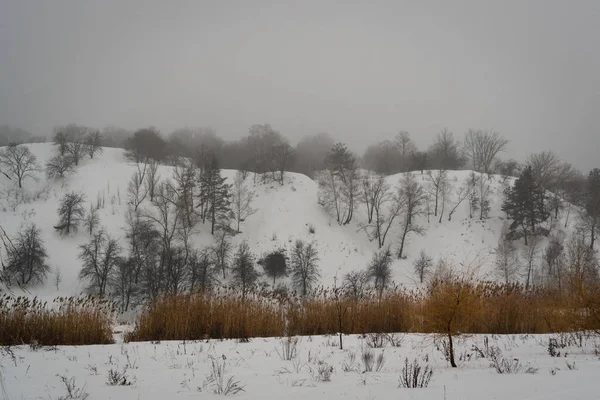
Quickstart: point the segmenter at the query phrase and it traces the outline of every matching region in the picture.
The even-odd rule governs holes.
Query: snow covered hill
[[[96,204],[98,198],[105,199],[105,206],[99,210],[101,224],[114,237],[120,238],[125,248],[124,232],[128,182],[136,169],[135,165],[125,160],[123,150],[106,148],[101,155],[81,161],[76,173],[62,181],[49,181],[41,171],[35,180],[27,179],[20,191],[14,182],[0,175],[0,222],[9,235],[14,236],[23,224],[34,222],[41,228],[49,256],[50,265],[61,270],[62,280],[57,289],[52,275],[43,286],[29,287],[29,293],[48,298],[63,295],[75,295],[81,293],[83,286],[78,280],[80,264],[77,258],[78,246],[89,241],[89,234],[82,229],[68,237],[61,237],[53,227],[58,221],[57,210],[60,198],[68,191],[76,190],[85,193],[88,204]],[[252,206],[258,210],[241,225],[241,233],[233,238],[234,245],[246,239],[255,255],[259,255],[283,246],[289,249],[297,238],[314,242],[318,249],[323,286],[340,281],[347,272],[365,268],[377,248],[377,243],[369,240],[366,233],[359,228],[366,219],[366,208],[360,205],[350,225],[340,226],[317,202],[317,183],[302,174],[287,173],[283,187],[275,182],[253,185],[251,177],[246,181],[257,194]],[[483,265],[480,278],[491,279],[490,269],[493,262],[493,251],[506,221],[501,210],[502,191],[509,182],[496,175],[490,178],[490,217],[483,221],[469,218],[468,201],[460,205],[449,222],[445,216],[440,223],[436,217],[419,216],[418,223],[426,229],[423,236],[411,235],[405,248],[406,259],[395,260],[393,267],[395,282],[409,286],[416,285],[417,280],[413,270],[413,262],[424,249],[435,261],[443,257],[457,265],[469,263],[476,259]],[[57,152],[50,144],[30,144],[30,148],[42,166]],[[199,248],[213,242],[207,225],[199,228],[200,232],[194,236],[194,245]],[[449,172],[449,179],[455,187],[462,185],[469,176],[469,171]],[[399,226],[395,223],[386,241],[395,248],[398,242]],[[172,177],[173,168],[161,165],[159,172],[161,180]],[[427,173],[416,173],[417,180],[423,185],[427,185]],[[386,178],[393,186],[403,177],[399,174]],[[224,170],[222,174],[232,181],[236,171]],[[553,229],[563,229],[564,221],[555,221]],[[150,203],[146,200],[141,207],[149,207]],[[314,233],[309,232],[309,227],[314,227]]]

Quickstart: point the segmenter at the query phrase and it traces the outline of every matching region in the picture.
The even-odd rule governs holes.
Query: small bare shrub
[[[571,363],[570,363],[567,361],[565,361],[567,369],[570,370],[578,370],[578,367],[577,367],[575,362]]]
[[[213,394],[220,395],[233,395],[238,393],[244,391],[244,386],[240,385],[240,382],[235,380],[234,375],[226,379],[225,374],[225,360],[220,360],[211,356],[211,369],[202,386],[211,390]]]
[[[558,349],[563,349],[568,345],[564,342],[560,341],[555,337],[549,338],[547,350],[549,355],[552,357],[560,357],[562,352]]]
[[[132,384],[131,380],[128,377],[126,373],[127,369],[126,368],[121,372],[116,369],[111,368],[108,372],[107,379],[107,385],[112,386],[131,386]]]
[[[427,387],[433,374],[433,370],[427,363],[423,367],[416,358],[409,365],[408,358],[405,358],[404,366],[402,369],[399,381],[399,386],[403,388],[423,388]]]
[[[361,359],[363,363],[363,368],[364,368],[363,372],[372,372],[374,364],[375,364],[375,357],[373,351],[369,348],[363,348],[361,356]]]
[[[376,372],[380,372],[385,364],[386,360],[383,350],[377,357],[375,365],[375,370]]]
[[[529,374],[535,374],[538,370],[537,368],[529,366],[523,366],[517,358],[509,359],[503,356],[501,351],[498,347],[492,346],[490,353],[491,366],[495,369],[498,374],[514,374],[523,372]]]
[[[283,361],[289,361],[297,357],[297,347],[298,339],[290,336],[289,336],[281,340],[281,350],[277,349],[276,350],[278,354]]]
[[[308,228],[309,234],[315,234],[316,230],[315,226],[312,224],[310,224]]]
[[[316,370],[311,369],[311,373],[315,381],[320,382],[330,382],[333,371],[333,366],[330,365],[323,361],[319,361],[317,364]]]
[[[358,371],[358,366],[356,360],[356,353],[354,352],[347,352],[346,355],[346,359],[343,361],[342,366],[342,370],[345,372],[351,372]]]
[[[74,377],[69,378],[65,376],[59,375],[61,382],[65,385],[66,394],[57,398],[56,400],[86,400],[89,396],[86,389],[85,385],[79,388],[77,386]]]
[[[387,342],[387,338],[385,334],[381,333],[371,333],[366,335],[366,341],[367,345],[371,348],[383,348]]]

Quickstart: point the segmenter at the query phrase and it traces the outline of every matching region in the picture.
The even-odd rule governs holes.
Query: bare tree
[[[275,145],[273,150],[274,160],[276,166],[279,173],[279,181],[282,186],[284,183],[284,174],[287,167],[288,169],[294,158],[294,151],[288,142],[284,140],[279,144]]]
[[[154,224],[160,235],[163,255],[167,255],[171,254],[172,247],[183,222],[183,216],[177,202],[177,194],[170,183],[168,181],[162,183],[159,187],[156,196],[156,201],[152,204],[155,206],[150,210],[146,210],[143,215]]]
[[[477,198],[479,202],[477,207],[479,211],[480,215],[480,220],[488,218],[491,210],[490,202],[489,198],[490,198],[491,187],[489,183],[489,176],[484,177],[482,172],[478,180],[478,193]]]
[[[11,144],[0,152],[0,164],[4,165],[4,169],[6,173],[13,176],[17,180],[19,188],[22,188],[22,183],[25,178],[33,178],[35,173],[40,169],[35,156],[30,151],[28,147],[24,145],[19,145]]]
[[[292,251],[291,270],[292,282],[295,289],[300,291],[302,296],[307,296],[313,286],[321,276],[317,264],[319,260],[317,250],[314,244],[311,243],[307,244],[301,240],[297,240]]]
[[[454,201],[450,206],[450,210],[448,216],[448,221],[451,221],[452,216],[454,213],[458,208],[469,196],[469,191],[468,182],[466,182],[464,186],[459,186],[456,190],[456,198],[455,196]]]
[[[493,173],[492,168],[496,157],[500,152],[504,151],[509,142],[505,139],[501,137],[499,133],[494,131],[469,130],[465,137],[464,146],[465,155],[472,161],[473,170],[487,174]]]
[[[41,234],[41,230],[34,224],[31,224],[20,230],[16,238],[12,240],[13,245],[12,249],[8,253],[8,258],[6,268],[6,272],[10,281],[14,281],[20,286],[26,286],[32,283],[43,283],[50,269],[49,265],[46,262],[47,254]]]
[[[514,243],[514,242],[507,238],[508,228],[506,223],[499,238],[498,244],[495,250],[495,272],[498,278],[503,280],[506,285],[514,281],[518,278],[520,269],[519,260]]]
[[[439,170],[435,171],[428,171],[427,175],[427,179],[429,183],[428,188],[434,202],[434,216],[438,216],[439,199],[448,181],[448,176],[447,171],[443,170]]]
[[[77,133],[70,137],[67,145],[66,152],[70,155],[76,167],[79,163],[86,153],[86,146],[85,141],[84,132],[80,132],[82,133]]]
[[[48,178],[61,179],[68,175],[75,173],[74,163],[70,156],[63,156],[57,155],[49,160],[46,164],[46,174]]]
[[[415,179],[412,173],[406,173],[401,183],[400,194],[404,201],[404,206],[402,211],[403,217],[401,224],[402,226],[402,231],[400,239],[400,246],[397,255],[399,259],[403,258],[403,254],[406,238],[410,232],[421,235],[424,231],[424,229],[415,223],[415,218],[423,213],[423,207],[425,200],[424,190]]]
[[[215,236],[215,242],[211,248],[215,264],[216,269],[221,271],[224,279],[226,278],[226,271],[228,270],[231,256],[232,248],[231,243],[229,239],[230,235],[229,230],[221,228],[217,230],[217,234]]]
[[[438,223],[441,223],[443,218],[447,203],[451,200],[452,191],[453,187],[451,181],[448,179],[446,179],[441,188],[439,195],[439,216]]]
[[[87,213],[84,218],[84,225],[87,230],[91,236],[96,229],[99,225],[100,223],[100,219],[98,214],[98,210],[92,205],[90,205],[90,207]]]
[[[479,184],[480,177],[473,171],[469,175],[467,185],[468,194],[469,214],[469,218],[473,218],[475,213],[479,208],[479,198],[477,189]]]
[[[178,196],[178,202],[184,217],[184,223],[189,227],[193,227],[198,221],[197,215],[195,211],[194,201],[195,193],[195,189],[197,185],[197,175],[195,165],[189,161],[185,161],[179,166],[175,167],[174,174],[174,178],[176,185],[176,189]]]
[[[254,192],[249,189],[245,183],[245,180],[243,172],[237,171],[233,182],[232,191],[232,203],[231,207],[237,223],[236,231],[240,233],[240,223],[245,221],[245,219],[254,214],[257,211],[251,207],[254,196]]]
[[[250,251],[248,244],[244,241],[239,246],[234,258],[231,269],[233,282],[241,288],[242,292],[242,296],[244,299],[248,291],[255,283],[259,276],[254,265],[254,257]]]
[[[566,272],[565,250],[562,237],[555,235],[551,237],[549,242],[543,252],[542,257],[545,263],[546,271],[545,275],[547,280],[547,285],[556,288],[560,294],[563,290],[564,286],[563,282],[565,278]]]
[[[148,189],[144,182],[146,175],[147,163],[141,164],[136,164],[137,169],[134,173],[128,185],[127,193],[128,199],[128,203],[136,212],[140,205],[145,199],[148,193]]]
[[[72,230],[77,228],[78,223],[84,218],[85,212],[83,205],[85,201],[85,195],[82,193],[78,193],[73,191],[64,195],[60,202],[58,213],[60,219],[58,225],[53,227],[62,233],[68,235]]]
[[[390,249],[388,248],[375,253],[367,268],[367,276],[373,283],[376,290],[380,297],[381,297],[385,289],[390,285],[392,276],[391,266],[392,262],[392,255]]]
[[[157,260],[160,248],[160,234],[154,227],[152,221],[145,218],[139,213],[130,210],[127,214],[126,219],[127,226],[125,232],[128,242],[129,258],[130,266],[121,266],[122,271],[128,268],[132,268],[133,277],[133,281],[136,286],[140,283],[142,276],[153,279],[162,275],[160,272],[156,273]],[[158,282],[146,282],[146,287],[153,288],[158,288]],[[153,293],[159,293],[156,289]],[[134,295],[130,291],[129,296]],[[146,275],[145,271],[151,272]],[[122,281],[123,284],[128,281]]]
[[[188,261],[189,265],[189,289],[191,293],[200,292],[205,292],[211,289],[218,281],[216,277],[217,270],[209,249],[206,248],[201,251],[193,251]]]
[[[396,136],[394,140],[400,154],[402,164],[404,164],[401,170],[403,172],[407,172],[410,158],[416,151],[417,153],[417,148],[411,138],[408,132],[404,131],[400,131]]]
[[[361,189],[361,176],[355,155],[347,149],[343,143],[336,143],[327,156],[325,162],[327,168],[317,176],[319,187],[319,204],[323,205],[329,212],[335,212],[337,222],[341,225],[345,225],[351,222],[353,217],[353,213],[357,206],[359,201]]]
[[[176,296],[183,292],[187,289],[186,286],[189,280],[189,276],[188,251],[180,245],[173,247],[167,252],[163,250],[161,263],[163,266],[164,275],[165,294],[169,296]]]
[[[58,291],[62,282],[62,274],[61,270],[59,266],[56,266],[54,270],[54,283],[57,291]]]
[[[369,225],[372,222],[374,213],[374,206],[375,200],[379,197],[382,190],[388,188],[384,174],[369,174],[371,173],[363,175],[363,188],[362,192],[363,196],[363,202],[365,203],[367,210],[367,217]]]
[[[132,258],[121,258],[116,264],[111,274],[111,278],[109,284],[110,289],[113,294],[118,297],[120,308],[122,312],[127,311],[135,297],[138,293],[139,285],[136,284],[135,264]]]
[[[367,224],[362,225],[361,229],[367,229],[371,240],[377,239],[379,248],[383,248],[388,233],[394,221],[399,215],[405,204],[405,199],[399,187],[395,188],[395,193],[391,192],[389,186],[385,181],[384,176],[380,176],[372,185],[365,185],[365,189],[368,193],[365,198],[370,204],[371,211],[374,215]]]
[[[154,202],[155,193],[158,185],[159,180],[158,169],[158,162],[151,160],[147,165],[145,184],[146,184],[146,190],[150,198],[150,202]]]
[[[594,284],[598,282],[598,261],[596,252],[588,245],[586,236],[580,233],[574,233],[567,243],[566,249],[567,269],[567,282],[571,291],[579,295],[583,295],[590,289],[595,290]]]
[[[445,170],[450,169],[457,169],[463,166],[465,161],[460,149],[460,143],[454,138],[453,133],[448,131],[447,129],[443,129],[436,137],[434,144],[428,150],[430,162],[432,166],[432,168]]]
[[[61,128],[54,128],[55,132],[53,138],[53,144],[58,147],[60,155],[61,156],[65,156],[67,150],[68,138],[65,132],[63,132],[59,130]]]
[[[526,282],[525,287],[528,288],[534,285],[535,269],[536,263],[538,259],[539,255],[540,238],[536,235],[531,235],[529,241],[528,245],[522,249],[522,258],[524,262]]]
[[[103,152],[102,143],[102,136],[99,130],[91,130],[87,135],[85,139],[86,151],[92,160],[96,154],[100,154]]]
[[[80,252],[78,258],[84,263],[78,277],[83,281],[88,281],[88,289],[94,293],[103,296],[107,291],[110,279],[115,268],[120,261],[120,253],[121,249],[117,240],[112,238],[102,229],[92,236],[92,238],[89,243],[80,246]]]
[[[415,260],[413,264],[415,272],[419,278],[421,284],[423,283],[425,278],[430,272],[430,271],[433,266],[433,259],[426,254],[425,250],[421,250],[419,258]]]
[[[584,207],[580,214],[580,227],[586,232],[589,239],[590,247],[593,251],[598,229],[600,226],[600,169],[596,168],[589,172],[584,197]]]
[[[344,276],[343,282],[344,288],[349,294],[352,298],[357,299],[362,298],[366,292],[369,280],[369,276],[367,271],[351,271]]]

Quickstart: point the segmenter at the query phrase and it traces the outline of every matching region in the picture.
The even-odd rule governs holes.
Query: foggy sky
[[[551,149],[583,171],[600,166],[597,154],[600,147],[600,1],[501,0],[495,1],[347,1],[279,1],[51,0],[0,0],[0,122],[15,125],[39,134],[48,134],[54,125],[75,122],[100,128],[112,124],[131,129],[152,125],[166,132],[185,126],[209,126],[227,140],[247,133],[250,124],[268,123],[294,141],[304,134],[327,132],[357,150],[407,129],[420,147],[427,147],[436,133],[446,126],[460,138],[468,128],[495,129],[511,141],[507,155],[523,161],[528,153]]]

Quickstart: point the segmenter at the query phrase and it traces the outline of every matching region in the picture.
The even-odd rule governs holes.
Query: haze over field
[[[21,127],[38,135],[49,134],[54,126],[72,122],[99,127],[113,124],[132,130],[152,124],[166,133],[184,126],[211,126],[222,138],[239,138],[254,123],[269,123],[295,142],[305,134],[327,132],[359,153],[370,143],[391,137],[401,129],[410,132],[419,147],[426,147],[444,126],[460,136],[470,128],[495,129],[511,141],[509,150],[513,158],[523,161],[529,153],[552,149],[584,172],[595,167],[596,150],[600,145],[598,109],[600,105],[600,56],[596,50],[600,29],[600,3],[593,0],[564,1],[549,0],[481,2],[473,0],[447,1],[268,1],[236,2],[139,0],[88,2],[65,0],[48,2],[5,0],[0,6],[0,122]]]

